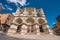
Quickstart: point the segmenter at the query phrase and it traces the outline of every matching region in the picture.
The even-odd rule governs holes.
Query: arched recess
[[[17,18],[15,21],[17,24],[18,25],[22,24],[23,20],[21,18]]]
[[[45,20],[41,18],[39,18],[38,21],[39,24],[44,24],[45,22]]]
[[[44,32],[42,25],[39,26],[40,32]]]
[[[36,34],[36,27],[33,25],[28,25],[27,29],[27,33],[32,34]]]
[[[26,19],[26,21],[28,25],[27,24],[28,28],[27,26],[27,32],[30,33],[34,33],[35,27],[34,26],[35,20],[31,17],[30,17]]]
[[[22,24],[23,20],[20,18],[18,18],[15,20],[17,24],[18,25],[17,30],[16,32],[20,33],[21,31]]]
[[[41,18],[38,19],[38,20],[40,32],[44,32],[43,25],[45,22],[45,20]]]
[[[27,24],[34,24],[35,22],[35,20],[31,17],[30,17],[26,19]]]
[[[29,32],[33,32],[34,30],[34,26],[32,25],[28,25],[27,30],[28,34]]]
[[[20,25],[18,25],[17,30],[16,32],[19,33],[21,32],[22,24]]]

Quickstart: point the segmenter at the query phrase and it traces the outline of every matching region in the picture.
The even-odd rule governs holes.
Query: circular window
[[[29,23],[33,24],[35,22],[33,18],[29,18],[25,21],[27,21],[27,23]]]
[[[45,21],[43,19],[39,18],[38,20],[39,24],[43,24]]]
[[[21,18],[17,18],[16,21],[19,25],[20,24],[22,23],[22,19]]]

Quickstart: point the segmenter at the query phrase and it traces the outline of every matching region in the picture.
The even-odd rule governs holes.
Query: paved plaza
[[[52,35],[44,35],[46,34],[42,35],[43,34],[39,35],[26,35],[14,34],[8,34],[10,35],[6,34],[0,33],[0,40],[60,40],[60,36]]]

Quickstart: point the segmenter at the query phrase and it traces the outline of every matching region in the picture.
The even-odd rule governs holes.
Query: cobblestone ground
[[[14,34],[7,35],[2,33],[0,33],[0,40],[60,40],[60,36],[52,35],[26,35]]]

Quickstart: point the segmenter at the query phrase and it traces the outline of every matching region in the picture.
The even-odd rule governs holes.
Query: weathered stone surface
[[[8,35],[4,34],[1,34],[0,32],[0,40],[60,40],[60,36],[52,35],[25,35],[13,34]]]
[[[40,31],[41,29],[45,31],[43,33],[47,33],[47,34],[51,32],[48,30],[49,29],[49,26],[48,26],[46,18],[46,19],[42,7],[41,9],[38,9],[38,12],[37,9],[34,9],[34,8],[24,8],[23,10],[19,8],[17,9],[16,14],[17,16],[15,16],[15,19],[13,21],[14,24],[17,24],[18,27],[18,24],[20,25],[22,25],[22,26],[20,26],[21,27],[21,32],[20,33],[21,33],[21,35],[28,34],[30,33],[30,34],[37,34],[37,35],[40,35]],[[17,23],[15,23],[16,21],[14,21],[15,20],[17,19],[18,24]],[[39,13],[40,16],[37,15]],[[26,26],[23,26],[23,25],[26,25]],[[40,27],[43,27],[40,29]],[[21,14],[23,14],[22,16]],[[31,9],[33,9],[31,10]],[[20,15],[21,15],[21,16]],[[36,15],[37,15],[37,16]],[[22,20],[21,19],[22,19]],[[37,25],[37,26],[36,25]],[[13,27],[13,26],[12,26]]]

